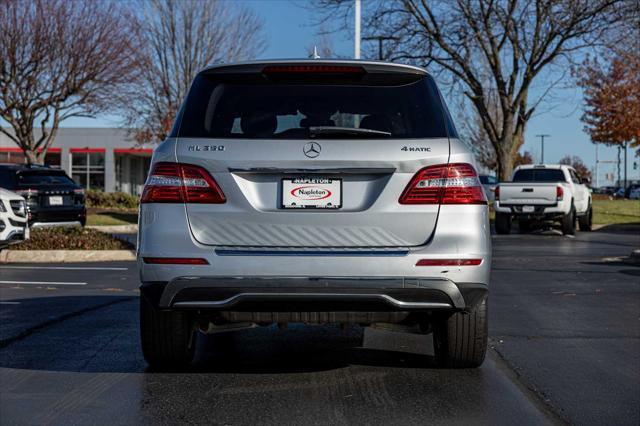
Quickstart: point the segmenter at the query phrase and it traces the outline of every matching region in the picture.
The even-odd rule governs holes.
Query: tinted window
[[[230,138],[264,138],[285,139],[308,138],[310,127],[342,127],[375,130],[390,133],[393,138],[434,138],[447,137],[447,132],[455,137],[455,131],[431,77],[426,77],[396,85],[373,85],[356,82],[328,83],[272,81],[218,80],[216,76],[199,75],[195,80],[182,113],[182,117],[177,136],[185,137]],[[344,134],[344,138],[358,136]]]
[[[491,185],[499,183],[498,182],[497,178],[493,176],[481,175],[479,177],[481,183],[483,184],[487,184]]]
[[[23,172],[18,175],[18,183],[20,186],[33,185],[75,185],[74,181],[69,178],[66,174],[60,173],[34,172]]]
[[[515,173],[513,178],[513,182],[564,182],[565,178],[562,170],[558,169],[522,169],[524,170],[519,170]]]
[[[569,171],[571,178],[574,183],[579,184],[580,182],[580,180],[575,171],[569,169]]]
[[[14,175],[15,177],[15,172],[11,170],[4,170],[0,169],[0,188],[9,189],[11,189],[15,187],[15,182]]]

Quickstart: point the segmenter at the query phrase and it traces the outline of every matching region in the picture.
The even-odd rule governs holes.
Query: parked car
[[[571,166],[563,165],[523,165],[516,168],[512,176],[511,182],[501,183],[496,189],[496,200],[494,207],[496,212],[495,223],[496,232],[500,234],[508,234],[511,229],[512,220],[516,219],[521,230],[527,231],[535,221],[560,221],[563,234],[570,235],[574,234],[577,219],[581,231],[590,231],[592,224],[592,212],[591,193],[588,187],[588,180],[580,178]]]
[[[490,175],[480,175],[479,178],[483,186],[487,199],[492,203],[495,199],[495,189],[499,182],[498,178],[494,176]]]
[[[0,188],[0,249],[12,244],[23,241],[29,238],[29,228],[27,222],[27,211],[25,199],[21,196],[5,189]]]
[[[631,198],[631,192],[635,190],[636,189],[640,188],[640,184],[629,184],[624,190],[623,197],[629,199]]]
[[[86,225],[85,195],[84,189],[72,180],[63,170],[41,166],[35,166],[15,164],[0,164],[0,187],[10,190],[24,197],[27,205],[28,220],[31,227]]]
[[[613,186],[606,186],[599,188],[599,193],[613,196],[616,192],[618,189],[617,187]]]
[[[629,196],[628,198],[634,200],[640,199],[640,185],[638,186],[633,187],[635,188],[630,189]]]
[[[491,256],[487,200],[473,164],[474,156],[461,142],[432,77],[422,68],[381,62],[305,60],[216,65],[201,71],[193,82],[184,107],[170,136],[156,148],[141,200],[138,257],[141,280],[141,340],[144,357],[154,367],[174,367],[193,360],[196,330],[206,333],[255,325],[298,323],[337,323],[352,324],[395,323],[433,333],[436,363],[451,367],[478,367],[484,360],[487,342],[487,301]]]
[[[619,188],[617,188],[615,192],[613,194],[614,198],[625,198],[625,188],[621,187]]]

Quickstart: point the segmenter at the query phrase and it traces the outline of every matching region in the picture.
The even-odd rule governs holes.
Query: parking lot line
[[[69,267],[47,266],[2,266],[3,269],[37,269],[60,270],[104,270],[121,271],[125,271],[129,269],[125,267]]]
[[[85,282],[53,282],[33,281],[0,281],[0,284],[29,285],[68,285],[81,286],[88,284]]]

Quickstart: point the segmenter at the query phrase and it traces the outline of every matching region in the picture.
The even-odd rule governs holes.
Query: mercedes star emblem
[[[306,156],[310,158],[315,158],[319,156],[321,151],[321,147],[318,143],[314,142],[309,142],[303,147],[303,151]]]

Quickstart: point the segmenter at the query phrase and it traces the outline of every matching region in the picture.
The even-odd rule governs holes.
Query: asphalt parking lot
[[[180,422],[199,424],[268,424],[419,423],[444,424],[551,424],[556,423],[636,425],[640,423],[640,268],[615,260],[640,245],[640,234],[626,230],[579,233],[575,239],[552,234],[495,236],[490,307],[491,348],[484,365],[478,370],[440,370],[431,366],[431,337],[360,328],[318,327],[261,328],[200,338],[196,361],[192,370],[176,373],[148,372],[138,345],[137,274],[134,263],[114,263],[63,265],[0,265],[0,424],[170,424]]]

